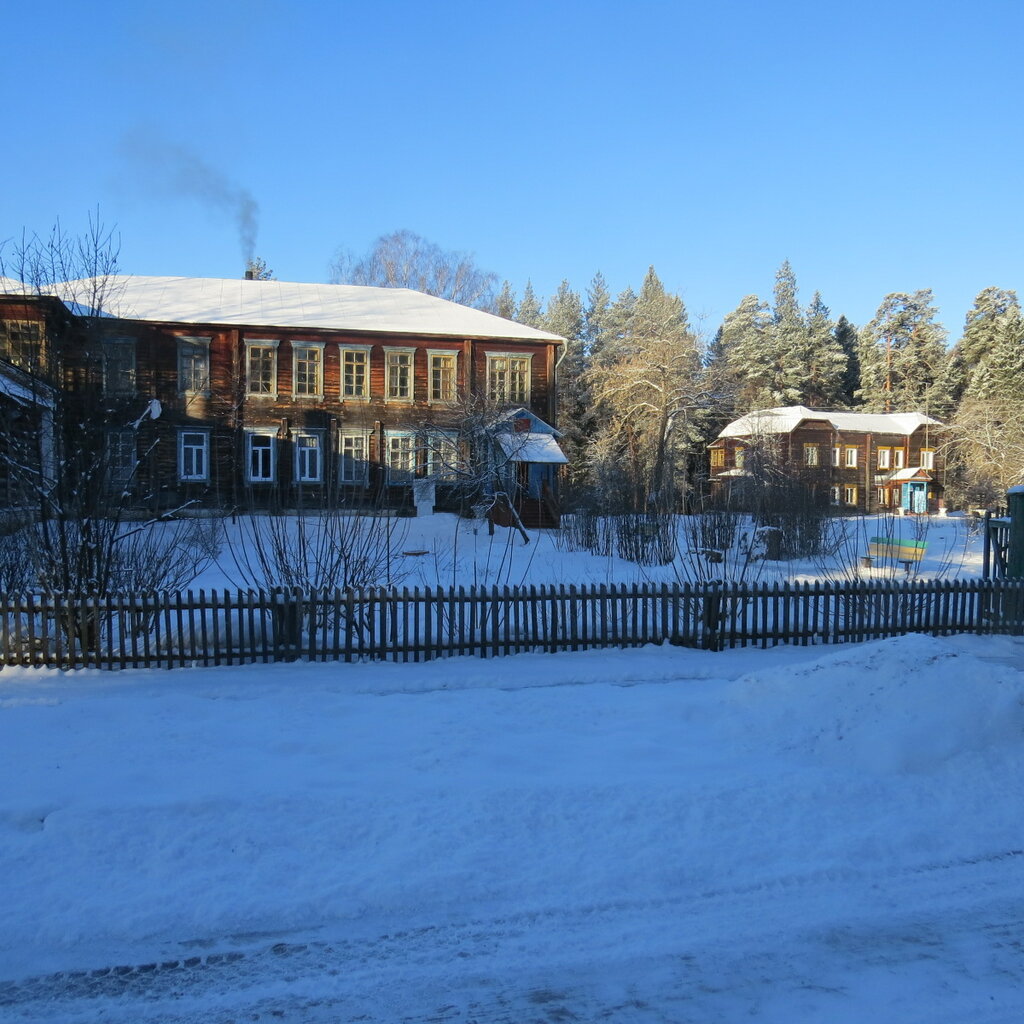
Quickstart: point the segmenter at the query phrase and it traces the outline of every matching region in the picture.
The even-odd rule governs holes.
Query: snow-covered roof
[[[909,467],[891,473],[885,483],[905,482],[915,480],[920,480],[931,481],[932,477],[923,467]]]
[[[871,433],[909,435],[922,426],[943,426],[940,422],[919,412],[905,413],[868,413],[813,410],[803,406],[791,406],[754,411],[730,423],[720,432],[719,437],[744,437],[761,434],[788,434],[806,420],[822,421],[830,424],[834,430]]]
[[[480,338],[533,342],[563,342],[560,336],[515,323],[495,315],[409,289],[234,279],[118,276],[104,283],[110,313],[122,319],[146,321],[281,328],[299,328],[424,335],[437,337]],[[88,281],[73,281],[54,287],[54,293],[60,296],[88,293]]]
[[[550,463],[565,464],[569,461],[551,434],[521,431],[523,432],[500,433],[495,435],[498,443],[510,461],[528,463]]]
[[[0,294],[14,294],[21,295],[31,290],[28,287],[18,280],[0,275]]]
[[[53,408],[53,402],[50,396],[49,389],[42,385],[31,387],[15,379],[13,371],[8,371],[0,365],[0,394],[10,398],[22,405],[35,405],[47,408]]]

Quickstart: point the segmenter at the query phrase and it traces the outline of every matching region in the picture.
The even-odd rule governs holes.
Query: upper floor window
[[[457,353],[450,351],[429,351],[428,355],[429,367],[429,398],[430,402],[447,403],[454,402],[457,394]]]
[[[388,401],[413,401],[413,369],[414,349],[400,349],[386,348],[385,353],[385,396]]]
[[[877,451],[877,469],[889,469],[891,465],[891,448],[879,448]]]
[[[114,396],[123,396],[134,395],[136,391],[136,358],[135,343],[133,339],[108,339],[103,342],[102,349],[103,375],[103,386],[104,394]]]
[[[297,432],[294,437],[295,479],[299,482],[318,482],[322,480],[322,435],[318,432],[311,432],[307,433]]]
[[[277,353],[279,342],[275,340],[246,341],[246,391],[249,396],[277,397]]]
[[[815,467],[819,465],[819,447],[815,444],[804,444],[803,448],[804,456],[804,463],[806,466]]]
[[[920,466],[925,469],[934,469],[934,458],[935,452],[931,449],[922,449],[920,455]]]
[[[528,404],[530,399],[530,378],[531,356],[509,353],[488,353],[487,361],[488,398],[493,401],[505,404],[512,403]]]
[[[32,321],[0,320],[0,357],[25,369],[32,369],[40,364],[42,357],[42,324]]]
[[[210,338],[178,338],[178,391],[185,394],[201,394],[208,395],[210,390]]]
[[[735,451],[735,469],[742,469],[745,467],[746,455],[746,449],[743,447],[737,447]]]
[[[834,467],[839,467],[841,463],[842,448],[838,446],[832,447],[831,464]]]
[[[893,468],[900,469],[904,468],[905,460],[905,453],[903,448],[895,448],[893,451]]]
[[[369,398],[369,368],[370,346],[349,347],[345,346],[340,348],[341,360],[341,400],[364,400]]]
[[[711,466],[717,468],[725,466],[725,452],[723,448],[712,448],[710,454],[710,462]]]
[[[858,449],[854,446],[847,446],[845,450],[845,466],[848,468],[856,468],[858,463]]]
[[[206,481],[209,477],[209,431],[183,430],[179,432],[179,478],[183,481]]]
[[[300,342],[292,342],[293,360],[293,396],[321,398],[323,394],[322,360],[324,343]]]

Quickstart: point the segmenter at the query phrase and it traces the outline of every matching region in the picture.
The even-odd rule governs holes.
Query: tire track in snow
[[[565,935],[606,933],[600,961],[614,961],[622,933],[638,933],[653,925],[665,947],[650,958],[673,966],[681,992],[702,988],[701,964],[713,951],[721,963],[723,945],[739,965],[761,959],[774,980],[813,990],[800,971],[786,966],[785,944],[798,934],[805,945],[814,934],[838,956],[871,967],[934,959],[941,935],[932,944],[913,933],[913,919],[942,918],[941,907],[982,939],[1007,971],[1018,969],[1024,984],[1024,948],[1017,909],[1006,898],[1006,872],[1024,860],[1024,850],[1013,849],[942,862],[930,861],[894,870],[840,869],[779,876],[748,884],[678,894],[658,900],[616,900],[582,906],[531,910],[395,931],[372,938],[278,943],[258,949],[233,949],[177,959],[68,971],[0,983],[0,1020],[81,1022],[94,1020],[101,1001],[104,1020],[177,1024],[272,1020],[402,1022],[422,1024],[473,1020],[483,1024],[609,1019],[642,1021],[668,1019],[637,995],[615,1006],[594,1004],[586,985],[529,988],[511,995],[497,989],[485,1003],[470,997],[475,977],[492,977],[509,943],[529,944],[533,961],[546,966],[565,958]],[[837,919],[827,897],[867,887],[883,902],[898,894],[902,915],[887,922],[885,942],[860,919]],[[398,1016],[374,1015],[373,990],[404,985],[409,978],[437,995],[436,1008],[420,1015],[397,1007]],[[446,1006],[442,1000],[445,983],[467,989],[465,1000]],[[1020,1019],[1019,1007],[1012,1016],[971,1017],[978,1023]],[[288,989],[287,1010],[265,990]],[[232,1004],[232,1009],[198,1008],[204,1000]],[[306,994],[310,984],[322,986],[323,996]]]

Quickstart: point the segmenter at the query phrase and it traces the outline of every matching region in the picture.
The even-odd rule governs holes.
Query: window
[[[340,465],[339,470],[340,482],[348,484],[365,484],[368,479],[368,436],[363,432],[358,433],[343,433],[340,437]]]
[[[411,434],[387,434],[386,439],[386,457],[389,483],[399,483],[411,481],[415,474],[416,464],[416,451],[415,436]]]
[[[136,452],[135,435],[132,430],[117,430],[106,433],[106,444],[107,469],[109,484],[112,489],[121,490],[128,486],[135,472],[136,466]]]
[[[209,473],[208,461],[209,441],[209,433],[205,431],[184,431],[179,431],[179,478],[183,481],[204,481],[208,479]]]
[[[104,341],[102,350],[103,366],[103,387],[105,396],[125,396],[134,395],[136,391],[136,362],[135,343],[133,339],[112,339]]]
[[[843,490],[844,504],[848,506],[856,506],[858,497],[858,490],[856,486],[846,485]]]
[[[858,451],[857,447],[851,446],[847,446],[845,450],[845,466],[848,468],[856,468],[858,463]]]
[[[369,369],[370,347],[365,345],[358,347],[340,347],[341,363],[341,400],[365,400],[369,398]]]
[[[458,438],[455,434],[439,432],[433,432],[428,436],[427,453],[427,475],[441,481],[453,481],[457,479],[459,468],[461,464]]]
[[[832,454],[831,463],[833,467],[839,467],[841,464],[841,457],[842,449],[835,445],[832,449]]]
[[[275,433],[268,431],[246,431],[246,477],[248,482],[252,483],[273,482],[275,475],[276,449],[276,440]]]
[[[905,457],[904,449],[900,448],[893,449],[893,464],[895,469],[901,469],[904,467]]]
[[[840,488],[837,484],[830,487],[830,501],[831,505],[838,506],[840,503]]]
[[[877,451],[877,468],[881,470],[884,469],[889,469],[891,464],[891,449],[887,448],[879,448]]]
[[[881,507],[887,507],[889,504],[889,488],[878,488],[877,493],[877,504]]]
[[[413,367],[414,349],[385,348],[385,396],[387,401],[413,401]]]
[[[819,447],[815,444],[804,444],[803,448],[804,454],[804,465],[816,468],[819,464]]]
[[[745,465],[746,451],[744,447],[737,447],[735,450],[735,469],[743,469]]]
[[[710,463],[713,468],[719,468],[725,466],[725,451],[721,448],[712,448],[710,455]]]
[[[322,478],[322,438],[320,433],[308,433],[296,432],[294,436],[295,477],[298,482],[319,482]]]
[[[530,376],[531,356],[511,353],[487,354],[488,397],[493,401],[504,403],[516,403],[527,404],[530,399]]]
[[[293,397],[304,397],[321,398],[323,394],[322,359],[324,343],[297,343],[292,343],[293,361]]]
[[[429,401],[434,402],[454,402],[457,394],[457,353],[449,351],[428,351],[429,369]]]
[[[42,353],[42,326],[39,322],[25,321],[5,320],[0,322],[0,357],[5,359],[23,368],[30,369],[39,365]]]
[[[275,340],[260,340],[258,341],[246,341],[246,355],[247,395],[254,396],[277,397],[277,350],[279,342]]]
[[[930,470],[934,468],[934,450],[928,449],[922,449],[920,456],[920,464],[922,468]]]
[[[211,338],[178,338],[178,389],[180,393],[209,395],[210,385],[210,361],[209,350]]]

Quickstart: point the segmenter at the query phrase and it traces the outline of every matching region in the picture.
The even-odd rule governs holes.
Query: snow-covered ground
[[[431,517],[389,520],[392,533],[388,555],[392,582],[407,586],[507,586],[551,584],[675,583],[719,578],[750,581],[811,580],[829,578],[905,578],[904,568],[892,561],[863,570],[860,563],[873,536],[925,541],[925,558],[913,570],[913,578],[980,576],[982,571],[982,543],[979,520],[960,515],[921,517],[879,516],[838,518],[828,522],[832,551],[820,557],[789,561],[771,561],[763,558],[764,548],[750,522],[740,522],[733,546],[724,552],[724,561],[711,563],[692,533],[692,517],[677,517],[677,555],[669,564],[639,564],[615,553],[600,555],[573,547],[565,532],[531,530],[527,544],[516,531],[498,527],[491,535],[486,523],[440,513]],[[244,517],[226,521],[214,535],[220,553],[190,585],[194,588],[251,587],[258,582],[241,571],[240,561],[255,565],[251,528]],[[841,529],[846,539],[837,540]]]
[[[406,665],[294,665],[105,674],[5,669],[0,676],[0,1020],[62,1022],[437,1022],[845,1022],[1010,1023],[1024,1018],[1024,643],[1011,637],[908,637],[834,649],[786,648],[713,654],[668,647]]]

